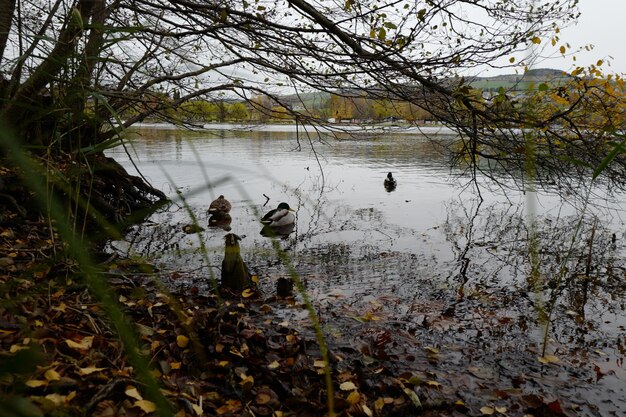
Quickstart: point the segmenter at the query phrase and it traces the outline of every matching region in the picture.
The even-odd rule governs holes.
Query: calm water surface
[[[192,220],[180,204],[153,216],[148,223],[132,229],[125,242],[111,242],[115,251],[145,255],[161,268],[167,281],[170,272],[181,272],[169,284],[183,288],[194,286],[207,289],[209,275],[219,276],[225,230],[208,227],[207,205],[221,193],[233,204],[231,231],[241,236],[242,255],[251,270],[259,276],[261,290],[272,294],[276,278],[287,275],[287,269],[272,250],[270,240],[260,235],[262,214],[285,200],[297,211],[297,226],[292,234],[280,241],[306,285],[321,316],[359,315],[369,311],[414,332],[426,332],[425,322],[430,323],[425,337],[434,337],[432,323],[443,323],[434,345],[474,347],[484,361],[510,360],[513,351],[517,361],[536,363],[543,327],[536,319],[552,297],[558,300],[554,313],[550,353],[576,355],[582,350],[602,356],[590,359],[606,376],[590,389],[605,413],[626,411],[626,406],[611,404],[615,393],[624,398],[626,327],[622,204],[600,200],[581,217],[578,203],[544,195],[536,200],[518,192],[482,189],[484,200],[480,205],[462,170],[453,168],[442,146],[455,139],[454,135],[431,128],[430,139],[417,132],[374,132],[321,143],[312,131],[309,135],[286,126],[270,126],[254,129],[219,126],[210,131],[193,132],[146,125],[133,133],[132,145],[107,152],[132,172],[128,151],[142,175],[175,200],[180,192],[205,230],[202,234],[186,235],[181,228]],[[528,201],[536,217],[536,239],[529,245]],[[398,179],[397,190],[387,193],[382,182],[389,171]],[[532,275],[528,250],[535,252],[539,272]],[[493,331],[493,345],[473,345]],[[442,319],[443,311],[454,312],[454,320]],[[467,360],[467,353],[459,353],[458,364]],[[208,259],[202,256],[201,243],[207,248]],[[494,324],[490,316],[507,319]]]
[[[134,168],[126,153],[127,149],[142,174],[155,186],[173,198],[180,191],[202,225],[207,226],[206,210],[212,200],[222,193],[233,205],[231,231],[245,237],[240,245],[254,267],[254,257],[269,250],[271,243],[260,235],[259,217],[283,200],[297,211],[297,228],[283,243],[303,268],[319,268],[319,262],[300,262],[300,258],[340,251],[337,261],[358,269],[362,265],[354,260],[384,254],[408,254],[426,261],[422,264],[440,275],[454,275],[459,259],[459,249],[465,243],[469,220],[475,215],[477,199],[472,187],[467,187],[469,178],[459,169],[451,169],[449,159],[441,145],[455,139],[451,133],[443,134],[432,128],[429,137],[416,133],[384,132],[321,142],[288,126],[273,126],[252,130],[245,128],[220,129],[207,132],[193,132],[147,126],[138,130],[130,146],[109,151],[109,155],[114,157],[132,172]],[[524,228],[526,196],[516,192],[498,190],[497,194],[482,188],[483,202],[474,223],[477,230],[470,238],[478,242],[477,246],[506,245],[507,233],[517,233],[511,239],[521,239],[519,227]],[[186,251],[185,256],[173,256],[157,246],[147,247],[136,241],[134,249],[160,259],[170,268],[189,267],[189,262],[202,264],[193,249],[197,248],[198,236],[180,236],[179,248]],[[552,197],[543,196],[535,205],[542,220],[563,222],[570,215],[576,215],[575,208]],[[156,215],[152,220],[162,227],[178,229],[192,221],[185,210],[174,207],[169,212]],[[222,256],[224,230],[209,228],[201,237],[218,259]],[[398,179],[398,188],[390,193],[382,185],[388,171]],[[612,231],[621,235],[621,220],[618,212],[609,212]],[[390,281],[401,277],[387,271],[380,277]],[[499,236],[489,236],[500,228]]]

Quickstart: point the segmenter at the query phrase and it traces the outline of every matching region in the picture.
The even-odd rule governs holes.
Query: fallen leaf
[[[157,410],[156,405],[156,404],[150,401],[146,400],[138,400],[132,405],[139,408],[143,411],[147,413],[151,413]]]
[[[47,381],[39,380],[29,380],[25,382],[25,383],[28,387],[35,388],[43,386],[46,386],[48,382]]]
[[[50,369],[45,372],[44,376],[47,381],[59,381],[61,378],[60,374],[53,369]]]
[[[140,401],[144,399],[143,398],[139,392],[136,387],[132,386],[127,386],[125,392],[126,395],[132,398]]]
[[[539,362],[544,363],[542,364],[556,363],[560,362],[560,359],[557,357],[553,355],[545,355],[547,356],[540,357],[538,358]]]
[[[83,338],[80,342],[75,342],[74,340],[68,339],[65,340],[66,343],[70,348],[78,350],[88,350],[92,347],[93,341],[94,336],[88,336]]]
[[[181,369],[181,362],[174,362],[170,363],[171,370],[176,370]]]
[[[326,366],[326,362],[325,361],[320,359],[321,360],[315,360],[313,365],[317,368],[324,368]]]
[[[547,404],[549,409],[555,414],[558,415],[562,415],[563,413],[559,400],[556,400],[552,402],[548,404]]]
[[[385,404],[385,402],[384,398],[380,397],[377,399],[376,399],[374,403],[375,411],[380,414]]]
[[[235,413],[239,411],[240,411],[242,406],[240,401],[236,400],[228,400],[225,404],[218,408],[216,411],[217,414],[220,415],[228,413]]]
[[[347,398],[347,400],[352,406],[360,402],[361,396],[359,392],[357,391],[351,391]]]
[[[280,367],[280,365],[278,361],[274,361],[268,365],[268,368],[271,369],[276,369]]]
[[[422,409],[422,405],[420,400],[417,394],[416,394],[414,390],[408,388],[403,385],[402,384],[402,388],[404,392],[409,398],[417,409]]]
[[[92,417],[115,417],[118,415],[118,411],[114,401],[110,400],[104,400],[97,404],[95,410],[92,415]]]
[[[248,390],[252,388],[254,384],[254,380],[253,376],[245,376],[240,383],[242,387],[244,390]]]
[[[12,345],[9,350],[10,353],[15,353],[21,350],[30,349],[28,348],[30,347],[21,345],[15,344],[17,345]]]
[[[250,296],[254,295],[254,291],[250,289],[246,289],[242,292],[242,296],[245,298],[252,297]]]
[[[191,404],[192,408],[196,414],[196,415],[201,416],[203,415],[203,410],[201,406],[197,404]]]
[[[189,338],[183,335],[178,335],[176,339],[176,340],[178,347],[182,348],[186,348],[188,346],[189,342]]]
[[[65,313],[67,308],[67,305],[63,302],[58,306],[51,307],[52,310],[61,312]]]
[[[153,336],[155,332],[153,328],[139,323],[135,323],[138,332],[141,336],[145,336],[148,337]]]
[[[84,376],[92,374],[92,373],[104,370],[105,368],[90,367],[87,367],[83,368],[79,368],[78,373],[79,375]]]
[[[484,415],[492,415],[495,413],[495,409],[490,407],[484,406],[485,407],[481,407],[480,412]]]
[[[46,399],[50,401],[56,406],[58,407],[63,405],[66,404],[66,398],[68,397],[55,393],[51,394],[49,394],[45,396]]]
[[[346,381],[340,385],[340,390],[345,391],[349,391],[356,390],[357,388],[357,387],[354,383],[350,381]]]

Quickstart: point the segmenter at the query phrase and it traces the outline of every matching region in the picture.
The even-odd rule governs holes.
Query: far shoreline
[[[142,122],[131,125],[128,129],[138,128],[143,129],[174,130],[195,130],[199,131],[206,130],[229,130],[284,132],[306,131],[310,132],[335,133],[347,132],[356,133],[375,133],[400,132],[404,134],[457,134],[454,130],[440,124],[434,125],[419,126],[408,124],[346,124],[304,125],[273,123],[208,123],[191,127],[159,122]]]

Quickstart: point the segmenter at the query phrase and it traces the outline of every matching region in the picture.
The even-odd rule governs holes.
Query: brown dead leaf
[[[55,306],[51,307],[51,311],[52,310],[64,313],[66,312],[67,306],[65,303],[61,302],[62,303],[58,306]]]
[[[254,385],[254,380],[253,376],[244,376],[241,381],[240,384],[245,391],[250,390]]]
[[[66,339],[65,341],[66,343],[70,348],[83,351],[88,350],[92,347],[94,337],[92,336],[88,336],[77,342],[75,341],[70,339]]]
[[[118,412],[117,408],[115,404],[112,400],[106,400],[97,404],[95,409],[91,417],[116,417]]]
[[[242,405],[240,401],[236,400],[228,400],[227,402],[216,410],[217,415],[222,415],[228,413],[236,413],[242,410]]]
[[[150,401],[146,400],[137,400],[133,405],[134,407],[138,407],[139,408],[146,413],[151,413],[157,410],[156,405],[156,404]]]
[[[484,406],[480,408],[480,412],[484,415],[492,415],[494,414],[496,410],[494,408],[486,406]]]
[[[78,373],[79,375],[83,376],[90,375],[90,374],[104,370],[105,368],[90,367],[87,367],[83,368],[79,368]]]

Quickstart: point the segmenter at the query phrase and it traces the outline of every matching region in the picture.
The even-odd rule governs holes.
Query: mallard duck
[[[295,220],[294,210],[289,207],[288,203],[283,202],[278,205],[278,207],[270,211],[262,217],[261,222],[265,225],[272,227],[276,227],[285,226],[289,225],[294,224]]]
[[[387,176],[384,181],[384,185],[387,190],[392,190],[396,188],[397,182],[395,178],[393,178],[392,174],[390,171],[387,175]]]
[[[224,258],[222,262],[221,277],[221,286],[236,292],[239,292],[251,285],[251,276],[247,267],[241,257],[239,243],[238,243],[242,238],[232,232],[224,236],[225,246]]]
[[[221,195],[210,204],[208,211],[209,214],[213,216],[224,216],[229,213],[231,209],[231,205],[229,201],[225,199],[223,195]]]

